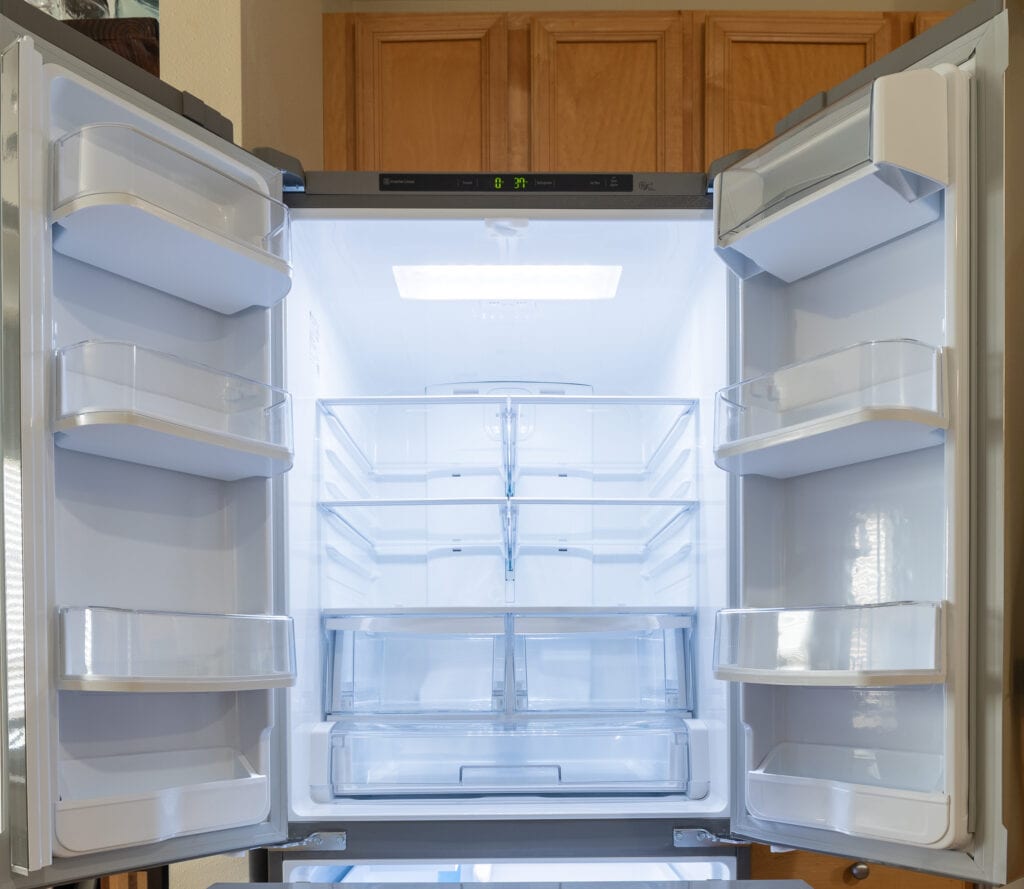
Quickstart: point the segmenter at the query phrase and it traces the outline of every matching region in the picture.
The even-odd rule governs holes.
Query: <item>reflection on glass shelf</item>
[[[714,660],[714,675],[720,679],[765,684],[832,686],[881,686],[942,683],[945,675],[943,609],[940,602],[896,602],[853,606],[723,610],[717,615]]]
[[[55,423],[56,443],[66,449],[224,480],[274,476],[292,467],[290,395],[281,389],[129,343],[88,341],[65,347],[57,353],[58,408]]]
[[[467,613],[438,611],[396,614],[325,613],[323,623],[328,642],[327,711],[331,714],[511,714],[517,712],[569,713],[624,712],[689,712],[693,706],[692,643],[693,613],[545,611],[528,613],[501,611]],[[506,683],[515,680],[515,696],[506,698]]]
[[[747,773],[747,804],[754,817],[785,823],[832,829],[848,834],[922,845],[939,841],[946,832],[949,821],[949,795],[943,792],[943,758],[940,754],[783,742],[772,749],[758,768]]]
[[[296,678],[292,619],[284,616],[236,615],[143,611],[96,607],[68,607],[60,609],[60,670],[57,683],[59,688],[92,691],[216,691],[291,686]]]
[[[59,789],[54,826],[58,855],[71,855],[158,841],[182,835],[259,823],[269,814],[270,794],[267,776],[257,773],[245,758],[228,747],[127,754],[69,760],[58,763]]]
[[[728,472],[787,478],[943,444],[947,422],[941,350],[913,340],[885,340],[862,343],[776,370],[720,391],[716,400],[715,462]]]
[[[331,734],[331,778],[334,795],[419,795],[492,793],[515,794],[570,792],[632,793],[639,792],[686,793],[689,777],[686,721],[667,718],[629,722],[591,718],[549,720],[534,718],[497,722],[449,721],[405,723],[337,722]]]
[[[87,126],[60,139],[54,144],[54,249],[63,254],[227,315],[251,306],[272,306],[290,290],[288,208],[242,181],[123,123]]]

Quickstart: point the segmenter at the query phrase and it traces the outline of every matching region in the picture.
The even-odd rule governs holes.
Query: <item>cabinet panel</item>
[[[708,15],[706,26],[705,59],[706,82],[704,108],[706,164],[733,151],[756,146],[773,137],[776,122],[813,95],[839,83],[890,50],[893,44],[893,17],[879,13],[843,14],[745,13]]]
[[[693,127],[697,77],[685,77],[686,60],[694,58],[692,13],[641,14],[580,14],[568,15],[534,15],[532,25],[531,167],[536,170],[661,171],[695,169],[698,140]]]
[[[355,95],[355,165],[357,169],[406,171],[485,170],[500,168],[507,164],[507,87],[506,18],[501,15],[366,15],[354,19]]]
[[[973,884],[953,879],[873,864],[868,865],[868,876],[859,879],[849,870],[857,862],[843,858],[803,851],[774,853],[766,846],[754,844],[751,848],[751,880],[777,880],[802,879],[817,889],[847,889],[852,886],[861,886],[865,889],[969,889]]]
[[[913,27],[913,36],[917,36],[932,27],[940,23],[953,14],[953,10],[943,10],[945,11],[925,12],[918,13],[914,16]]]

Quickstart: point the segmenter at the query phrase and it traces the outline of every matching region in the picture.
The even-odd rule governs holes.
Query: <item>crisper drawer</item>
[[[629,721],[610,719],[529,719],[494,721],[405,723],[339,722],[332,728],[330,746],[332,792],[337,796],[363,795],[458,794],[501,793],[507,794],[652,792],[685,793],[689,782],[687,721],[669,718]]]
[[[688,713],[693,707],[692,676],[692,613],[603,613],[547,612],[424,613],[399,615],[327,614],[324,621],[328,652],[325,711],[329,715],[495,714]],[[514,682],[514,695],[505,693],[510,682]]]

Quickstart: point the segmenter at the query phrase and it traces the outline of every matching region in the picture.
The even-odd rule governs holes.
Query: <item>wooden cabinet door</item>
[[[503,168],[507,162],[507,89],[506,16],[489,14],[405,15],[352,15],[354,131],[355,169],[365,170],[410,171],[483,171]],[[325,131],[327,137],[343,128],[331,125],[331,114],[345,114],[344,101],[335,102],[325,95]],[[330,159],[340,153],[325,148],[325,156]]]
[[[709,15],[706,22],[704,119],[706,164],[737,149],[756,147],[773,136],[775,123],[812,96],[839,83],[890,50],[893,44],[893,16],[881,13],[731,13]]]
[[[693,40],[693,13],[613,13],[538,14],[531,16],[530,165],[536,171],[672,171],[700,169],[699,126],[695,126],[695,103],[699,95],[699,67],[686,61],[698,59]]]
[[[915,15],[913,25],[913,36],[917,36],[932,27],[940,23],[953,14],[952,9],[947,11],[927,12],[920,12]]]
[[[848,889],[859,886],[863,889],[970,889],[972,884],[950,878],[934,876],[870,863],[866,877],[857,878],[851,871],[854,860],[802,851],[772,853],[767,846],[755,845],[751,849],[751,880],[803,880],[815,889]]]

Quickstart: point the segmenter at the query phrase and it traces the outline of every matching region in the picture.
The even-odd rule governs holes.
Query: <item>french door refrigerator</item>
[[[1022,311],[1014,290],[1022,224],[1012,211],[1024,127],[1011,103],[1023,10],[973,6],[934,35],[828,96],[824,108],[714,178],[696,176],[487,174],[312,174],[290,178],[284,206],[281,173],[165,107],[187,100],[142,77],[139,90],[75,59],[22,3],[0,5],[3,534],[6,747],[2,837],[12,886],[46,885],[221,851],[267,846],[317,860],[586,860],[712,854],[744,837],[998,883],[1018,873],[1019,788],[1014,587],[1019,575],[1019,361],[1012,350]]]

